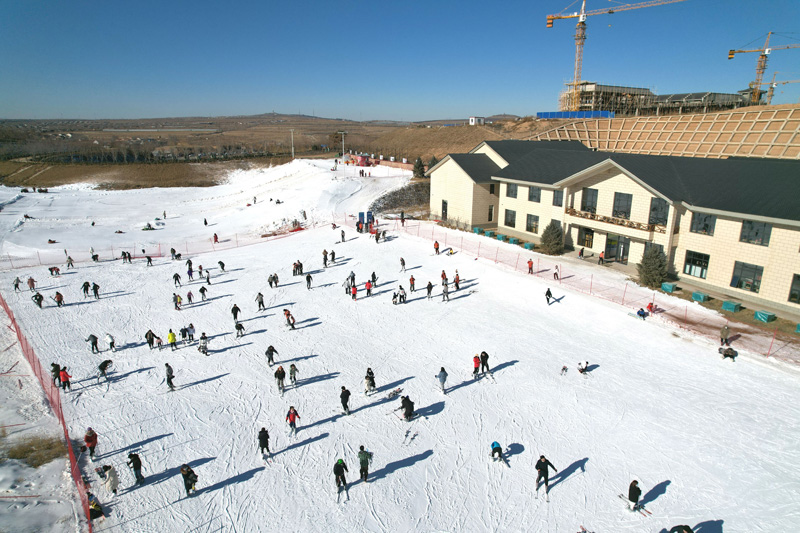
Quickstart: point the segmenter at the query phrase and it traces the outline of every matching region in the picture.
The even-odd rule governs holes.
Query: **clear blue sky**
[[[123,118],[250,114],[268,112],[301,113],[334,118],[420,120],[506,113],[525,115],[557,109],[557,96],[573,73],[575,19],[563,20],[546,30],[546,15],[563,11],[571,0],[515,0],[496,2],[421,0],[403,2],[305,1],[83,1],[0,0],[0,118]],[[660,93],[700,91],[731,92],[745,88],[754,78],[757,53],[742,54],[729,61],[726,52],[732,48],[761,48],[768,31],[774,31],[772,46],[800,44],[800,0],[688,0],[681,3],[588,17],[583,79],[609,84],[648,87]],[[766,81],[778,70],[778,80],[800,79],[800,49],[776,50],[770,56]],[[773,103],[796,103],[800,97],[800,83],[778,86]],[[614,6],[607,0],[589,0],[587,10]]]

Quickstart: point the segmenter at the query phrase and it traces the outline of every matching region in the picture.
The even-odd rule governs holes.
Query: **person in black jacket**
[[[128,456],[129,461],[127,463],[129,467],[131,467],[135,475],[137,485],[138,484],[143,484],[145,480],[141,473],[142,465],[139,455],[131,452]]]
[[[98,337],[91,333],[85,341],[90,343],[90,346],[92,353],[99,353],[100,351],[98,347]]]
[[[346,490],[347,486],[345,476],[345,472],[349,471],[346,465],[342,459],[339,459],[335,464],[333,470],[335,476],[336,486],[340,487],[341,484]]]
[[[404,411],[404,417],[408,422],[413,418],[414,412],[414,404],[407,395],[401,398],[401,407]]]
[[[231,310],[235,324],[238,323],[238,316],[241,311],[239,307],[235,304],[234,304]]]
[[[284,380],[286,375],[285,371],[282,366],[279,366],[274,375],[276,379],[277,384],[279,392],[283,394],[285,389],[284,384]]]
[[[488,363],[489,356],[487,352],[483,351],[482,351],[480,355],[481,367],[481,372],[483,373],[487,372],[491,372],[490,371]]]
[[[628,499],[628,506],[631,511],[637,510],[639,506],[638,502],[641,495],[641,490],[638,485],[638,480],[633,480],[629,486]]]
[[[112,367],[113,361],[111,360],[103,360],[98,367],[98,371],[99,371],[97,379],[99,383],[101,377],[106,379],[108,381],[107,371],[111,365]]]
[[[266,429],[262,427],[258,435],[258,440],[259,444],[260,452],[263,456],[265,450],[268,455],[272,455],[269,449],[269,435]]]
[[[198,476],[194,472],[189,465],[183,464],[180,470],[183,477],[183,479],[187,497],[189,497],[191,489],[196,491],[195,485],[198,480]]]
[[[553,469],[556,473],[558,471],[545,457],[544,455],[541,455],[535,466],[537,472],[536,485],[536,489],[538,492],[540,480],[543,480],[545,485],[546,491],[549,491],[549,474],[548,467]]]
[[[351,394],[349,390],[347,390],[345,386],[342,386],[342,391],[340,397],[343,409],[345,413],[349,416],[350,412],[348,404],[349,400]]]
[[[268,358],[268,363],[271,367],[273,363],[274,365],[274,355],[278,353],[276,349],[271,345],[267,348],[265,354]]]

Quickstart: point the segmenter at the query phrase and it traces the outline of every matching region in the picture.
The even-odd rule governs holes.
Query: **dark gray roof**
[[[508,163],[511,164],[524,157],[535,150],[541,149],[544,142],[548,149],[561,150],[579,150],[588,151],[589,149],[579,141],[537,141],[515,140],[504,140],[500,141],[485,141],[485,144],[493,150]]]
[[[611,160],[672,201],[682,202],[702,208],[790,220],[800,220],[800,161],[737,158],[727,159],[715,159],[602,152],[538,149],[496,173],[495,177],[552,185],[601,162]]]
[[[471,179],[477,183],[492,183],[491,177],[499,171],[500,167],[496,164],[486,154],[449,154],[449,157],[456,163],[469,175]]]

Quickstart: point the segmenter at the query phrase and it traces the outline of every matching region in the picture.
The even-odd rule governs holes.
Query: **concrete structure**
[[[554,219],[563,227],[567,247],[584,248],[587,255],[604,253],[606,261],[639,263],[646,249],[655,245],[666,254],[672,273],[700,287],[705,286],[746,301],[766,304],[798,314],[800,308],[800,162],[757,159],[734,159],[724,160],[609,153],[578,148],[572,143],[557,143],[554,150],[544,142],[532,142],[528,146],[514,145],[515,157],[505,156],[495,170],[488,169],[499,193],[496,222],[498,233],[537,243],[545,227]],[[470,154],[451,154],[431,170],[431,203],[448,195],[453,173],[446,165]],[[484,142],[472,151],[497,161],[503,143],[517,143],[521,141]],[[477,205],[479,201],[462,198],[460,205]],[[461,187],[459,195],[467,195],[470,189]],[[482,176],[480,188],[488,186]]]
[[[469,117],[469,125],[471,126],[480,125],[484,125],[485,123],[485,117],[476,117],[472,116],[474,117]]]

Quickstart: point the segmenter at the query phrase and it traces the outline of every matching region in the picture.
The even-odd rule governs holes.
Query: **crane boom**
[[[568,84],[571,88],[567,107],[572,111],[579,110],[580,103],[579,86],[581,81],[583,50],[586,38],[586,17],[604,14],[612,14],[616,12],[675,3],[682,2],[687,0],[650,0],[638,3],[624,4],[615,7],[586,11],[586,0],[582,0],[581,10],[576,13],[547,15],[546,28],[552,28],[555,20],[577,18],[576,32],[574,37],[576,46],[573,80]]]
[[[770,36],[774,33],[769,31],[763,48],[746,50],[729,50],[728,55],[729,60],[734,58],[735,54],[740,53],[760,52],[756,68],[756,76],[755,80],[751,85],[752,90],[751,97],[751,104],[757,104],[760,99],[760,88],[763,84],[763,77],[767,67],[767,62],[769,54],[775,50],[800,48],[800,44],[787,45],[775,47],[769,47]]]

